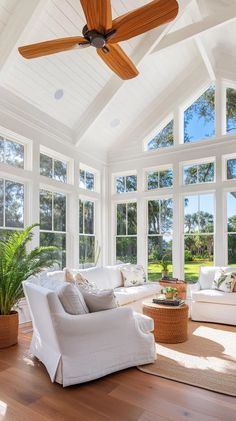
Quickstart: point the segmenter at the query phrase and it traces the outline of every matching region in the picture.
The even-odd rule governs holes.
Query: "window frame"
[[[0,179],[4,179],[4,187],[3,206],[3,226],[0,226],[0,230],[19,231],[20,231],[24,230],[26,226],[27,214],[27,187],[27,183],[20,178],[16,177],[8,177],[8,175],[0,172]],[[15,183],[21,184],[23,187],[24,192],[23,207],[23,227],[7,227],[5,224],[6,220],[5,211],[5,182],[8,181]]]
[[[43,179],[51,180],[56,183],[58,183],[61,185],[68,185],[66,184],[73,185],[74,183],[74,160],[62,154],[48,148],[42,145],[40,145],[39,156],[39,173],[40,177],[43,177]],[[40,173],[41,170],[40,165],[40,156],[41,154],[45,155],[50,158],[52,159],[52,166],[53,176],[49,177],[45,176]],[[66,164],[67,168],[66,176],[66,180],[65,182],[55,179],[54,176],[54,161],[61,161],[61,162]]]
[[[0,135],[4,140],[9,140],[15,143],[17,143],[23,146],[24,148],[24,152],[23,167],[18,167],[7,163],[3,161],[3,162],[0,164],[5,165],[9,168],[14,168],[20,171],[22,171],[26,170],[31,171],[33,170],[32,165],[32,141],[29,139],[16,133],[9,130],[1,126],[0,127]]]
[[[151,130],[147,136],[145,136],[142,142],[142,151],[145,152],[151,153],[156,152],[161,150],[165,150],[174,146],[175,146],[175,117],[174,113],[170,113],[152,130]],[[171,145],[167,147],[156,148],[150,149],[148,147],[149,142],[165,128],[173,119],[173,145]]]
[[[112,202],[112,209],[113,207],[112,217],[113,221],[112,222],[113,231],[112,236],[112,242],[113,246],[112,259],[113,264],[116,264],[117,259],[116,252],[116,238],[119,237],[132,237],[136,238],[136,245],[137,249],[136,256],[138,262],[138,202],[136,198],[133,199],[129,198],[131,199],[116,200]],[[120,204],[128,204],[130,203],[136,203],[136,217],[137,219],[136,234],[128,235],[117,235],[117,205]],[[126,233],[128,232],[127,229],[127,225],[128,221],[127,216],[127,206],[126,208]]]
[[[83,236],[90,237],[94,237],[94,258],[96,259],[95,253],[96,251],[97,231],[97,215],[98,211],[97,206],[97,199],[86,196],[83,196],[79,195],[78,200],[78,250],[80,250],[80,237]],[[85,202],[89,202],[93,203],[93,234],[82,232],[81,234],[80,229],[80,201]],[[85,222],[85,216],[84,205],[83,207],[83,230],[84,232]],[[84,264],[80,261],[80,253],[78,253],[78,259],[79,265],[80,265]],[[91,266],[94,263],[96,262],[91,262]]]
[[[112,174],[112,193],[118,196],[126,195],[135,194],[138,192],[138,177],[137,170],[132,170],[130,171],[123,171],[115,173]],[[116,182],[118,177],[125,177],[125,188],[126,186],[126,178],[130,176],[135,176],[136,178],[136,190],[132,191],[117,192],[117,186]]]
[[[198,186],[217,183],[216,182],[216,158],[214,155],[213,157],[209,157],[193,160],[184,161],[180,162],[179,167],[179,172],[180,178],[179,182],[180,186],[183,186],[187,188],[189,186]],[[184,167],[187,166],[191,167],[192,166],[197,166],[197,175],[199,171],[198,167],[203,164],[207,164],[209,163],[213,163],[214,165],[214,180],[212,181],[202,182],[196,181],[198,182],[194,183],[185,184],[184,179]]]
[[[236,182],[236,177],[231,179],[228,179],[227,176],[227,161],[231,159],[236,160],[236,153],[231,153],[233,154],[222,155],[222,179],[224,182],[231,183]],[[236,137],[236,132],[235,135]]]
[[[166,189],[170,190],[173,189],[174,179],[174,177],[173,164],[164,164],[166,165],[161,165],[153,167],[145,168],[143,171],[143,175],[144,191],[149,193],[152,192],[164,191]],[[172,186],[160,187],[160,178],[159,173],[163,171],[167,171],[169,170],[173,171],[172,172],[173,181]],[[154,189],[148,189],[148,175],[155,172],[158,172],[158,187]]]

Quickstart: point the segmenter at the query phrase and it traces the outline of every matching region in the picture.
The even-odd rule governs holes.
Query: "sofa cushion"
[[[131,287],[120,287],[115,289],[115,294],[118,300],[119,305],[124,305],[141,299],[144,298],[160,293],[161,287],[159,283],[153,282],[147,283],[143,285]]]
[[[210,289],[206,290],[203,290],[192,292],[192,300],[196,302],[202,302],[209,303],[222,304],[235,305],[236,307],[236,293],[228,293],[216,290]]]
[[[95,285],[96,288],[101,289],[107,289],[111,288],[107,270],[106,271],[106,267],[102,268],[103,267],[91,267],[93,268],[83,269],[79,270],[79,271],[83,277],[91,283]]]
[[[66,282],[64,282],[62,286],[58,289],[58,296],[61,303],[65,311],[70,314],[75,315],[90,313],[84,299],[83,296],[79,290],[74,284]]]
[[[200,267],[199,279],[198,281],[202,290],[209,289],[211,288],[214,280],[215,274],[215,272],[220,268],[218,267],[213,267],[203,266],[205,267]]]

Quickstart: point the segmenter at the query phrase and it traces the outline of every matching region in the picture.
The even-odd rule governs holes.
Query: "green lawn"
[[[199,276],[199,267],[202,266],[212,266],[214,262],[207,260],[198,260],[200,261],[188,262],[186,263],[184,267],[185,279],[189,283],[197,281]],[[148,279],[151,280],[157,280],[161,278],[161,266],[155,263],[150,263],[148,267]],[[169,270],[169,275],[172,276],[172,265],[170,265]]]

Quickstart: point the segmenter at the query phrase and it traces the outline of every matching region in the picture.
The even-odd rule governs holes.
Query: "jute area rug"
[[[156,344],[157,350],[157,359],[154,363],[137,367],[143,372],[199,387],[233,396],[236,396],[236,327],[209,323],[190,322],[188,328],[189,336],[186,342],[179,344]]]

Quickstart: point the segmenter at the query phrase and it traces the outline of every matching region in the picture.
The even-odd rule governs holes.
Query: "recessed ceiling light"
[[[112,128],[113,127],[116,127],[120,125],[120,120],[117,118],[116,118],[112,120],[110,124]]]
[[[57,90],[56,90],[54,94],[54,98],[57,100],[59,100],[63,97],[64,93],[63,89],[59,89]]]

